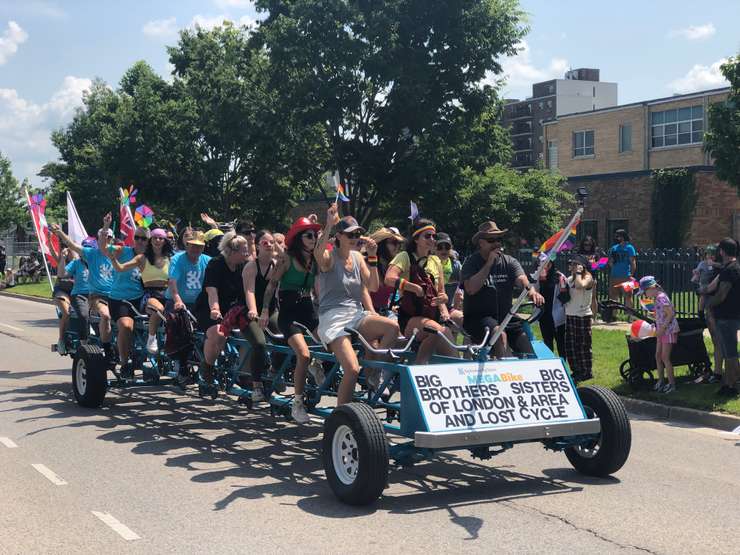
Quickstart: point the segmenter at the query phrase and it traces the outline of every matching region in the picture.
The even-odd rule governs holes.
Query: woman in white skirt
[[[374,310],[369,291],[376,291],[379,286],[377,266],[377,246],[375,242],[363,236],[364,230],[353,217],[339,218],[336,203],[328,208],[326,225],[314,252],[320,271],[318,280],[319,296],[319,320],[318,335],[327,348],[333,352],[344,373],[338,392],[338,405],[351,402],[360,369],[358,358],[353,348],[347,327],[357,330],[371,343],[378,341],[381,349],[392,348],[400,334],[397,322],[378,315]],[[333,249],[329,250],[329,236],[334,226],[336,233]],[[367,264],[359,251],[362,239],[368,254]]]

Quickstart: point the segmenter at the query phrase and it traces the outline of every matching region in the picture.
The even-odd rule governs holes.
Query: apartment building
[[[566,114],[617,106],[617,83],[600,82],[600,69],[580,68],[566,72],[564,79],[556,79],[534,84],[532,88],[532,97],[525,100],[506,100],[502,121],[510,130],[514,151],[512,166],[524,170],[535,166],[537,162],[544,160],[544,150],[543,123],[554,118]]]
[[[568,177],[568,187],[587,186],[591,194],[582,228],[584,232],[595,236],[600,244],[610,243],[615,228],[627,228],[638,247],[651,247],[652,191],[650,176],[655,169],[685,167],[694,170],[697,202],[687,241],[687,246],[708,244],[728,235],[738,236],[740,219],[740,199],[735,189],[717,178],[710,156],[704,151],[703,135],[707,127],[708,108],[714,103],[726,101],[729,89],[723,88],[657,99],[579,113],[565,114],[544,123],[545,158],[547,167]]]

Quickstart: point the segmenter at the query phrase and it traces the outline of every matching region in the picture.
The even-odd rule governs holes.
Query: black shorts
[[[278,318],[278,328],[286,340],[293,335],[303,334],[303,330],[293,324],[293,322],[298,322],[313,331],[317,328],[319,323],[312,300],[309,296],[300,296],[297,292],[291,291],[287,291],[280,294],[280,300]]]
[[[205,307],[198,307],[194,313],[194,315],[196,318],[198,327],[201,331],[205,333],[210,328],[220,323],[220,320],[213,320],[210,316],[210,308],[206,303]]]
[[[140,312],[145,313],[146,307],[149,299],[154,299],[160,302],[164,308],[167,301],[165,297],[166,287],[162,288],[145,288],[143,297],[141,298],[140,305],[138,308]]]
[[[126,301],[112,299],[108,299],[109,312],[112,320],[117,321],[118,319],[126,317],[131,318],[135,318],[137,315],[128,303],[138,310],[139,305],[140,306],[142,297],[134,299],[129,299]]]
[[[73,282],[62,281],[55,284],[53,288],[52,298],[62,298],[71,299],[71,292],[73,288]]]

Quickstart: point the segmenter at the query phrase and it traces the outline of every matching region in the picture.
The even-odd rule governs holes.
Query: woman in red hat
[[[380,341],[380,349],[391,348],[399,337],[398,323],[375,313],[369,291],[379,288],[377,245],[372,239],[362,237],[364,230],[352,216],[339,218],[336,204],[332,204],[327,211],[327,224],[314,252],[320,268],[319,281],[320,300],[319,305],[319,324],[318,333],[321,340],[334,354],[344,372],[338,391],[337,405],[351,402],[360,369],[359,362],[346,328],[357,330],[370,342]],[[359,251],[360,240],[365,240],[368,256],[367,264]],[[329,238],[332,228],[337,232],[333,251],[329,251]]]
[[[456,352],[438,337],[424,332],[425,327],[440,330],[452,341],[452,332],[441,323],[449,320],[449,312],[446,305],[448,298],[445,292],[444,271],[439,258],[431,253],[436,245],[436,226],[431,220],[417,219],[412,224],[410,236],[407,241],[407,250],[399,253],[391,262],[385,276],[385,284],[394,287],[401,295],[399,310],[399,324],[405,335],[410,336],[416,328],[420,333],[416,336],[421,342],[417,353],[416,364],[426,364],[435,352],[448,356],[456,356]]]
[[[318,325],[318,319],[314,309],[312,294],[318,269],[313,253],[321,226],[313,215],[309,218],[303,217],[297,219],[286,234],[286,249],[279,257],[270,277],[270,281],[265,291],[260,322],[265,323],[269,314],[269,308],[275,292],[279,287],[279,301],[278,328],[296,355],[296,365],[294,371],[294,397],[291,410],[292,417],[298,423],[307,423],[309,419],[303,401],[303,395],[307,371],[310,361],[310,353],[301,329],[292,323],[297,322],[314,331]]]

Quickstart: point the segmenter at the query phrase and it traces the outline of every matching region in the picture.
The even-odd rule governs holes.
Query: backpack
[[[436,287],[430,275],[425,271],[424,267],[420,264],[421,260],[417,260],[412,256],[409,271],[409,282],[419,285],[424,289],[424,296],[420,297],[411,293],[404,293],[401,297],[399,305],[401,311],[407,318],[416,317],[422,317],[431,319],[437,321],[439,318],[439,308],[432,305],[432,301],[437,295]]]

